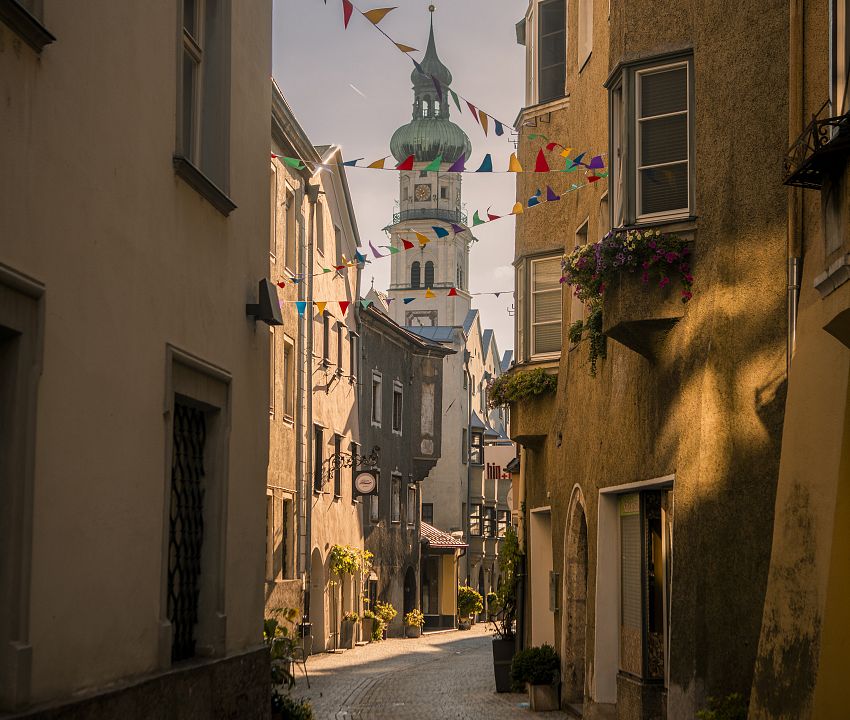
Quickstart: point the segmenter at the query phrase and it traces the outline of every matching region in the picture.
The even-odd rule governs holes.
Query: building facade
[[[372,609],[376,601],[390,602],[399,612],[388,628],[388,635],[404,635],[403,616],[413,609],[420,609],[420,488],[441,453],[443,358],[453,351],[441,345],[427,340],[397,324],[372,304],[359,313],[362,348],[360,359],[360,395],[359,399],[362,452],[368,459],[374,451],[374,462],[357,464],[353,470],[369,469],[377,473],[377,489],[375,494],[360,496],[366,549],[372,553],[372,575],[366,591]]]
[[[0,710],[34,718],[269,717],[269,663],[262,641],[264,492],[268,447],[266,433],[270,345],[268,325],[246,312],[246,304],[258,304],[258,283],[268,274],[268,137],[271,53],[271,2],[120,4],[98,0],[81,5],[47,1],[0,4],[0,82],[3,88],[0,185],[0,366],[3,438],[0,442],[0,587]]]
[[[557,391],[511,405],[511,437],[521,445],[520,476],[514,487],[526,560],[521,636],[526,644],[554,643],[562,656],[562,700],[581,706],[586,717],[632,718],[693,717],[713,695],[748,694],[753,678],[767,580],[786,379],[786,209],[778,162],[751,166],[744,157],[779,157],[787,135],[787,6],[780,3],[705,4],[694,14],[677,2],[610,4],[582,0],[569,6],[558,0],[532,0],[517,32],[527,49],[527,106],[518,117],[520,161],[528,167],[540,153],[574,173],[552,189],[563,198],[516,218],[516,361],[512,374],[540,368],[557,376]],[[611,228],[661,231],[689,241],[693,299],[681,303],[680,290],[623,276],[603,291],[600,315],[594,315],[560,282],[562,254],[605,237]],[[721,28],[757,26],[749,44],[747,72],[734,72],[740,46]],[[518,174],[517,200],[526,203],[539,181]],[[604,177],[585,168],[594,155],[606,156]],[[594,365],[589,352],[605,342]]]

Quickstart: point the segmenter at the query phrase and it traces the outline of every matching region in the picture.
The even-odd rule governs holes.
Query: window
[[[457,270],[457,289],[463,289],[464,277],[462,266],[458,265]]]
[[[330,333],[330,317],[327,312],[323,312],[322,315],[323,346],[322,359],[325,366],[329,365],[330,359],[330,345],[329,347],[330,339],[329,335]]]
[[[469,455],[470,463],[477,465],[483,465],[483,435],[478,432],[472,432],[471,437],[471,445]]]
[[[566,64],[566,19],[565,0],[548,0],[539,4],[538,49],[537,60],[538,66],[537,103],[543,103],[565,96]]]
[[[287,188],[285,198],[285,210],[286,214],[285,227],[285,251],[284,264],[291,272],[297,267],[296,250],[296,239],[297,235],[296,222],[296,213],[295,196],[293,191]]]
[[[527,311],[527,300],[525,296],[527,264],[525,260],[522,260],[517,263],[515,273],[515,310],[514,314],[515,332],[515,350],[517,362],[522,362],[526,360],[529,354],[526,345],[526,341],[525,328],[527,321],[525,316]]]
[[[375,523],[379,522],[379,501],[381,484],[380,483],[380,473],[376,472],[377,483],[376,484],[376,488],[373,494],[370,497],[369,511],[370,521]]]
[[[270,174],[270,239],[269,256],[272,263],[276,262],[277,245],[276,241],[277,223],[278,184],[277,179],[277,172],[274,164],[272,164]]]
[[[449,194],[449,187],[444,185],[440,187],[440,198],[443,200],[448,200]]]
[[[850,42],[848,42],[848,27],[850,23],[846,0],[832,0],[830,18],[831,22],[830,53],[832,60],[830,87],[831,116],[838,116],[847,113],[850,108],[850,99],[848,95],[848,77],[850,77]]]
[[[594,0],[578,0],[578,40],[577,44],[578,56],[578,68],[582,68],[591,55],[593,43],[593,10]]]
[[[333,473],[334,479],[334,496],[337,498],[341,497],[341,472],[342,468],[341,464],[342,460],[342,437],[338,434],[334,434],[334,469]]]
[[[610,89],[610,113],[612,174],[610,186],[614,192],[612,212],[615,226],[666,219],[685,218],[692,214],[694,193],[693,156],[694,152],[691,89],[691,58],[658,66],[625,67]]]
[[[344,324],[341,322],[337,322],[336,326],[337,358],[337,374],[343,374],[343,332]]]
[[[562,306],[560,277],[561,277],[560,259],[555,257],[532,260],[530,264],[531,306],[530,310],[531,326],[531,356],[557,354],[561,348],[561,322]]]
[[[314,478],[314,491],[321,492],[323,488],[323,474],[324,470],[323,466],[324,456],[323,448],[324,444],[323,435],[323,428],[318,425],[314,425],[314,466],[313,470]]]
[[[342,255],[343,255],[342,234],[340,228],[335,225],[333,228],[334,232],[335,252],[335,256],[337,264],[343,264]]]
[[[275,414],[276,380],[276,360],[274,327],[269,327],[270,334],[269,338],[270,358],[270,376],[269,399],[269,414],[270,418],[274,418]]]
[[[266,521],[266,571],[265,573],[267,582],[273,582],[275,578],[274,568],[275,536],[274,509],[274,499],[273,495],[267,494]]]
[[[235,207],[224,195],[228,189],[230,94],[229,89],[230,65],[229,48],[230,2],[226,0],[184,0],[182,9],[181,46],[179,93],[178,147],[175,162],[178,171],[200,192],[206,196],[218,209],[226,214]],[[186,167],[185,160],[202,176],[194,181],[185,175],[193,173]],[[224,206],[218,205],[221,198],[226,202]]]
[[[409,189],[407,185],[402,186],[402,200],[406,202],[409,198]]]
[[[472,504],[469,519],[469,532],[470,536],[481,536],[481,504]]]
[[[355,382],[358,375],[357,369],[358,367],[358,360],[357,349],[359,338],[357,334],[349,331],[349,354],[350,358],[349,369],[349,377],[353,383]]]
[[[292,577],[291,567],[289,557],[289,553],[290,545],[289,538],[290,518],[292,514],[293,502],[290,500],[283,500],[281,506],[280,555],[281,571],[280,575],[282,579],[287,579]]]
[[[315,213],[316,227],[315,231],[316,245],[316,249],[320,254],[324,255],[324,207],[322,201],[318,200],[315,207]]]
[[[418,516],[417,489],[414,483],[410,482],[407,487],[407,496],[406,519],[408,526],[415,526]]]
[[[293,342],[284,335],[283,344],[283,412],[285,418],[292,419],[294,416],[295,392],[295,355]]]
[[[431,261],[427,261],[425,264],[424,279],[424,284],[426,288],[433,288],[434,282],[434,263]]]
[[[433,524],[433,503],[422,503],[421,510],[421,519],[423,523]]]
[[[382,377],[380,373],[372,371],[372,384],[371,401],[372,407],[371,422],[373,426],[380,427],[382,415]]]
[[[498,537],[501,538],[505,537],[507,528],[510,526],[510,518],[508,510],[498,510],[497,514],[498,522]]]
[[[417,260],[411,264],[411,282],[410,280],[411,289],[420,289],[420,264]]]
[[[401,510],[400,506],[401,484],[401,475],[397,473],[393,473],[391,477],[391,523],[400,523],[400,514]]]
[[[585,316],[585,307],[583,302],[577,298],[571,286],[566,286],[568,292],[570,292],[570,322],[574,323],[578,321],[583,321]],[[577,248],[587,244],[589,239],[588,234],[589,220],[585,220],[580,227],[576,230],[574,247]]]
[[[467,438],[467,429],[463,427],[462,431],[461,446],[461,455],[463,464],[467,464],[468,460],[468,451],[467,447],[468,443]]]
[[[483,534],[487,537],[493,538],[497,536],[496,509],[492,507],[485,507],[483,510]]]
[[[402,435],[403,388],[400,382],[394,380],[393,387],[392,427],[392,433]]]

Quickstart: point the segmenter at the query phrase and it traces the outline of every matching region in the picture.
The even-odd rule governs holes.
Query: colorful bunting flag
[[[448,170],[448,172],[465,172],[465,153],[462,153],[458,159],[454,162]]]
[[[514,206],[510,214],[515,215],[522,214],[524,211],[523,205],[519,202],[517,202]]]
[[[539,200],[536,196],[532,196],[528,201],[527,205],[529,208],[539,204]]]
[[[450,297],[457,296],[458,294],[456,288],[453,287],[449,290],[448,295]]]
[[[355,253],[355,257],[358,263],[365,263],[367,260],[367,256],[363,253],[356,251]]]
[[[413,249],[415,247],[413,242],[410,241],[402,238],[402,241],[404,249],[407,250]]]
[[[427,172],[439,172],[442,162],[442,155],[439,155],[431,161],[423,170]]]
[[[497,120],[494,120],[495,126],[495,134],[498,136],[502,136],[504,133],[504,131],[502,123]]]
[[[474,212],[473,219],[473,226],[477,226],[486,222],[480,218],[477,210]]]
[[[572,162],[573,166],[573,167],[577,167],[578,165],[582,164],[581,162],[583,158],[586,153],[582,152],[574,158]]]
[[[471,112],[476,121],[476,122],[480,124],[480,122],[478,114],[478,110],[471,102],[467,101],[466,101],[469,109]]]
[[[570,153],[572,150],[572,148],[566,147],[564,147],[560,154],[561,157],[568,158]]]
[[[347,30],[354,7],[350,0],[342,0],[343,9],[344,17],[344,28]]]
[[[558,147],[561,145],[559,143],[553,142],[549,142],[546,146],[546,150],[551,152],[556,148],[554,147]]]
[[[328,302],[324,301],[315,301],[316,308],[317,308],[320,315],[324,314],[325,308]]]
[[[300,170],[305,168],[305,166],[300,159],[288,157],[280,157],[286,165],[295,169]]]
[[[365,159],[363,158],[356,158],[358,159],[343,162],[342,164],[343,166],[352,167],[356,166],[359,161]]]
[[[299,316],[303,317],[304,315],[307,303],[306,301],[296,301],[297,312]]]
[[[602,156],[597,155],[593,157],[588,165],[587,164],[588,169],[600,169],[604,168],[604,162]]]
[[[396,247],[391,245],[386,245],[388,246],[380,246],[389,250],[390,254],[395,254],[400,252],[400,249]]]
[[[347,310],[350,305],[350,301],[338,301],[338,304],[340,308],[340,310],[343,316],[345,315]]]
[[[450,89],[449,88],[449,92],[458,110],[458,112],[462,112],[461,105],[460,105],[457,93]]]
[[[436,297],[436,296],[429,287],[426,289],[425,298],[428,299],[432,299]]]
[[[431,226],[438,238],[448,237],[450,233],[444,228],[437,226]]]
[[[418,232],[414,231],[416,237],[419,242],[420,246],[424,248],[430,241],[430,238]]]
[[[522,167],[515,153],[511,153],[509,164],[508,172],[523,172]]]
[[[488,219],[489,221],[493,221],[498,219],[502,216],[491,214],[489,206],[487,210]]]
[[[397,42],[393,42],[399,50],[404,53],[417,52],[417,49],[407,45]]]
[[[479,113],[480,123],[484,132],[486,137],[488,133],[488,117],[483,111],[479,110],[478,113]]]
[[[385,157],[375,161],[368,165],[367,167],[371,169],[384,169],[385,159],[390,156],[385,156]]]
[[[361,307],[365,310],[368,309],[369,305],[371,305],[373,301],[368,299],[361,299],[360,302]]]
[[[408,171],[413,170],[413,167],[415,159],[415,155],[411,154],[403,161],[396,165],[396,170],[401,170]]]
[[[547,185],[547,201],[551,202],[553,201],[557,201],[562,198],[554,192],[551,186]]]
[[[457,224],[453,223],[452,222],[451,226],[455,234],[461,233],[465,231],[465,228]]]
[[[377,250],[373,243],[370,240],[369,244],[374,256],[374,257],[379,258],[385,257],[385,255],[379,254]]]
[[[488,152],[485,156],[480,166],[476,172],[493,172],[492,160],[491,156]]]
[[[599,176],[593,174],[586,177],[589,183],[593,183],[601,179]]]
[[[390,12],[397,7],[390,7],[388,8],[377,8],[362,13],[369,21],[376,25]]]
[[[282,289],[286,287],[286,283],[282,281],[280,281],[275,284],[280,288],[282,288]]]
[[[549,172],[550,168],[546,160],[542,149],[540,149],[537,156],[535,166],[535,172]]]
[[[403,302],[404,304],[408,304],[414,301],[417,298],[411,297],[409,298],[403,298]]]

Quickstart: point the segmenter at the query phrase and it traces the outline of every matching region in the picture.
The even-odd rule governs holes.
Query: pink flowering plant
[[[573,286],[575,296],[590,306],[601,300],[614,278],[623,272],[639,273],[644,284],[654,283],[663,288],[671,283],[671,278],[677,279],[681,286],[681,301],[688,302],[692,297],[692,284],[690,247],[687,241],[672,233],[663,233],[656,229],[611,230],[600,242],[580,246],[562,259],[562,281]]]

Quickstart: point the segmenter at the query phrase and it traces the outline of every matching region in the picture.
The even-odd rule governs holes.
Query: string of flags
[[[409,59],[418,73],[431,80],[434,86],[438,99],[442,102],[444,92],[451,96],[459,112],[463,112],[460,101],[464,101],[476,122],[487,136],[491,120],[494,132],[498,136],[504,135],[506,128],[516,134],[517,129],[511,125],[501,121],[491,114],[483,111],[467,98],[441,83],[439,79],[432,74],[425,71],[420,64],[409,54],[419,51],[412,46],[395,41],[378,25],[395,7],[382,7],[364,11],[355,6],[350,0],[341,0],[343,15],[343,25],[347,30],[354,11],[361,15],[403,55]]]

